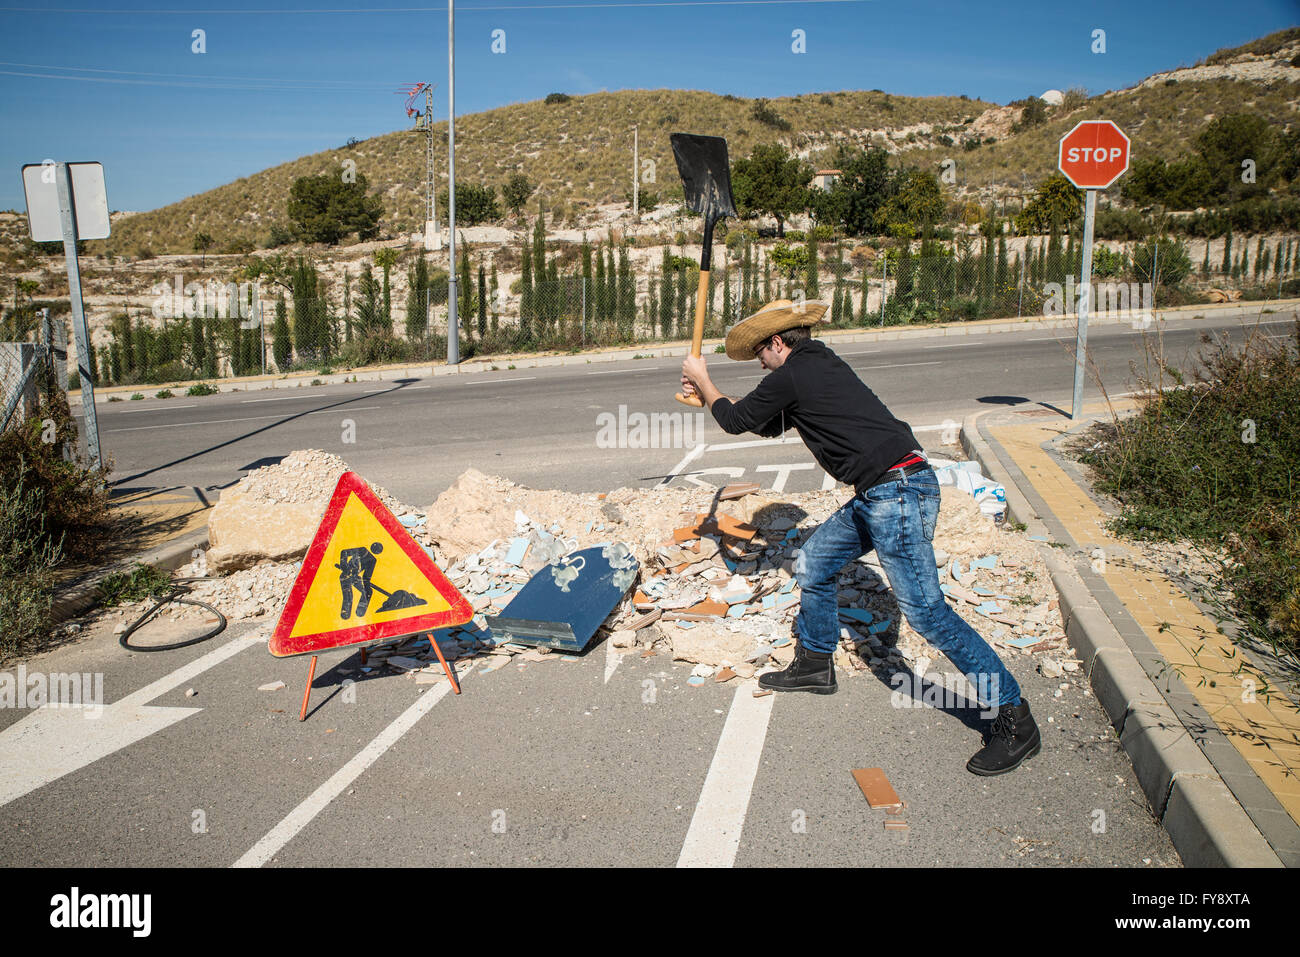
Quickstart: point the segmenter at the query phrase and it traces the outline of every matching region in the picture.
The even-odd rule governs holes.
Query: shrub
[[[569,102],[572,98],[569,94],[554,92],[547,95],[544,101],[547,105],[561,104]]]
[[[137,562],[130,570],[109,575],[102,580],[97,590],[98,601],[103,605],[110,606],[139,601],[164,595],[171,587],[169,574],[152,565]]]
[[[23,654],[48,627],[54,580],[53,570],[60,560],[60,543],[50,535],[45,522],[44,496],[41,489],[32,485],[24,463],[20,461],[17,470],[0,472],[0,621],[5,624],[0,630],[0,660]]]
[[[791,124],[779,115],[766,99],[760,98],[754,104],[751,110],[752,118],[765,125],[781,131],[787,131],[791,128]]]
[[[1163,286],[1174,286],[1182,282],[1191,273],[1192,265],[1185,245],[1179,241],[1167,238],[1161,238],[1134,246],[1132,257],[1132,266],[1135,279],[1140,282],[1153,282]]]
[[[143,400],[145,397],[143,393],[135,392],[130,397],[132,401],[139,400]]]
[[[53,401],[43,401],[33,416],[0,435],[0,477],[13,488],[13,477],[25,472],[24,485],[39,492],[45,516],[45,529],[50,541],[60,544],[63,553],[74,559],[91,558],[96,554],[100,531],[107,521],[107,492],[99,472],[77,461],[65,461],[62,452],[63,447],[77,448],[77,426],[64,396],[56,394]],[[52,437],[44,423],[48,420],[54,425]],[[42,441],[51,437],[53,442]]]
[[[159,399],[168,399],[174,397],[174,393],[169,389],[165,389],[158,391],[154,396]]]
[[[411,357],[411,343],[384,332],[376,332],[356,339],[342,346],[339,356],[340,363],[347,366],[362,366],[376,364],[387,364],[408,361]]]
[[[1144,380],[1137,416],[1097,425],[1074,447],[1080,459],[1097,470],[1096,488],[1119,498],[1123,510],[1112,526],[1136,538],[1185,539],[1223,549],[1219,572],[1235,594],[1232,610],[1242,617],[1247,633],[1280,645],[1293,654],[1300,649],[1300,523],[1293,466],[1300,454],[1300,326],[1297,322],[1291,342],[1252,335],[1238,348],[1225,338],[1202,337],[1203,348],[1192,388],[1168,389]]]
[[[217,387],[205,382],[192,384],[186,391],[186,396],[203,396],[216,394],[220,391]]]
[[[1150,232],[1150,225],[1144,216],[1136,209],[1123,209],[1115,207],[1107,207],[1096,211],[1094,223],[1094,237],[1099,239],[1126,240],[1144,239]]]

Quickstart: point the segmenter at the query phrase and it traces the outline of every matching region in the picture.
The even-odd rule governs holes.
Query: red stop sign
[[[1113,122],[1103,120],[1081,121],[1060,141],[1058,165],[1062,173],[1076,186],[1083,189],[1103,189],[1109,186],[1128,168],[1130,140]]]

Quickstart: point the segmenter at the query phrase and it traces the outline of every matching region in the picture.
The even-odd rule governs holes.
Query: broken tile
[[[767,689],[759,688],[754,691],[752,696],[755,698],[765,697],[774,693],[771,689]]]
[[[737,676],[737,672],[730,667],[722,667],[714,677],[715,682],[723,683]]]
[[[736,483],[725,486],[718,495],[719,501],[724,501],[736,499],[752,493],[759,492],[760,486],[756,483]]]
[[[902,806],[902,802],[881,768],[853,769],[852,774],[872,809],[876,809]]]
[[[261,685],[258,689],[259,691],[270,692],[276,691],[287,687],[283,681],[276,681]]]

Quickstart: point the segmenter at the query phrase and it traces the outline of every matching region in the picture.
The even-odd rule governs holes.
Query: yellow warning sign
[[[328,648],[386,639],[466,622],[472,617],[472,608],[439,570],[426,551],[417,543],[358,476],[350,472],[342,476],[306,556],[269,646],[273,655],[282,656],[315,653]]]

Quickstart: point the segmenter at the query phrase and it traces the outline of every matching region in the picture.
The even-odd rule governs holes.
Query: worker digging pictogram
[[[374,542],[368,547],[345,548],[340,554],[339,561],[332,566],[340,570],[339,582],[342,594],[340,618],[346,620],[352,617],[353,593],[354,589],[360,594],[355,610],[358,617],[365,617],[374,591],[378,591],[387,597],[376,611],[383,612],[425,605],[427,601],[402,589],[390,593],[371,580],[377,564],[377,556],[383,552],[382,543]]]

